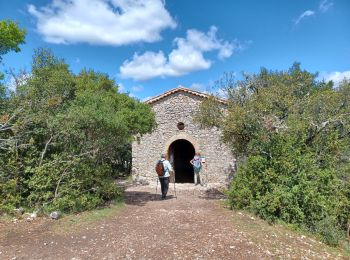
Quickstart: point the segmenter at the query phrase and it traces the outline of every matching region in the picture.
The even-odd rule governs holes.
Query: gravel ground
[[[225,209],[220,202],[223,194],[203,187],[186,184],[177,185],[177,197],[175,197],[173,185],[171,183],[168,199],[162,201],[159,194],[155,194],[155,183],[147,186],[139,186],[129,187],[126,191],[126,205],[114,215],[96,222],[87,227],[57,233],[51,228],[65,219],[58,221],[40,218],[28,223],[24,221],[13,224],[0,223],[0,232],[6,230],[0,238],[0,259],[256,259],[285,258],[324,259],[344,258],[336,253],[332,254],[324,250],[325,246],[314,240],[305,238],[299,239],[298,235],[285,234],[281,232],[274,232],[275,237],[266,238],[270,231],[263,231],[266,223],[244,214]],[[247,232],[242,223],[254,228],[254,232]],[[285,235],[288,239],[278,238]]]

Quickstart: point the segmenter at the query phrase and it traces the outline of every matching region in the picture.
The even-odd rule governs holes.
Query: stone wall
[[[199,151],[206,159],[208,182],[213,183],[223,183],[227,182],[232,172],[232,164],[234,160],[228,148],[220,142],[220,131],[216,128],[206,129],[202,129],[193,122],[193,117],[196,112],[203,98],[186,92],[177,92],[163,98],[151,104],[156,115],[157,129],[150,134],[144,135],[136,140],[132,146],[132,173],[134,178],[138,177],[145,178],[149,181],[155,181],[157,176],[155,172],[155,165],[161,153],[167,153],[171,143],[179,139],[184,139],[192,143],[196,151]],[[185,126],[184,130],[179,130],[176,125],[180,122],[183,122]]]

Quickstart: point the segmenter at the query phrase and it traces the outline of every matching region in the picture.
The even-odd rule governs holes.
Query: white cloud
[[[332,1],[324,0],[322,0],[319,5],[319,10],[323,13],[328,11],[334,4]]]
[[[191,84],[190,88],[194,90],[196,90],[202,92],[207,93],[207,89],[205,85],[200,83],[195,83]]]
[[[126,93],[127,91],[125,87],[122,83],[117,83],[118,87],[119,94],[120,93]]]
[[[137,93],[143,91],[143,86],[139,85],[131,87],[131,89],[130,91],[125,87],[123,83],[119,82],[121,83],[117,83],[118,87],[118,92],[120,93],[127,94],[129,96],[133,98],[138,98]]]
[[[38,8],[33,5],[28,6],[28,12],[37,19],[37,30],[44,36],[44,40],[51,43],[62,44],[68,44],[82,42],[100,45],[112,45],[116,46],[139,42],[153,42],[161,39],[160,32],[166,28],[172,28],[176,27],[176,23],[166,9],[164,1],[160,0],[59,0],[52,0],[52,3],[44,7]]]
[[[350,80],[350,69],[349,71],[337,72],[325,73],[321,73],[321,75],[319,77],[320,80],[325,80],[326,82],[331,81],[333,81],[334,85],[337,87],[341,81],[342,82],[345,79]]]
[[[201,83],[192,83],[189,87],[181,85],[182,84],[178,85],[178,87],[189,88],[194,90],[197,91],[204,93],[209,93],[207,86]]]
[[[168,69],[166,65],[167,61],[162,50],[157,53],[151,52],[146,52],[141,55],[135,53],[131,61],[128,60],[124,62],[120,68],[120,76],[124,78],[133,78],[137,80],[144,80],[159,76],[164,75],[171,73]]]
[[[211,84],[214,84],[212,83],[210,83],[207,85],[199,83],[193,83],[188,87],[181,85],[181,84],[177,86],[180,87],[189,88],[199,92],[207,94],[216,96],[220,98],[227,99],[228,97],[227,90],[220,88],[218,89],[212,86],[210,87]]]
[[[187,31],[186,38],[175,38],[174,41],[176,48],[171,51],[167,58],[162,51],[156,52],[148,51],[140,55],[135,53],[132,59],[124,61],[120,69],[120,76],[123,78],[132,78],[135,80],[147,80],[155,77],[178,76],[187,74],[193,71],[204,70],[210,68],[212,64],[211,60],[205,58],[203,54],[207,52],[216,51],[219,59],[223,59],[228,58],[232,55],[234,51],[241,50],[245,47],[243,44],[237,41],[233,42],[225,41],[216,37],[217,28],[213,25],[207,33],[206,33],[193,29]]]
[[[134,92],[139,92],[143,91],[144,87],[143,89],[143,86],[139,85],[135,86],[134,86],[130,89]]]
[[[25,73],[27,72],[22,71],[15,75],[16,74],[10,75],[6,83],[6,86],[11,92],[16,91],[17,87],[20,87],[26,84],[31,77],[31,74]]]
[[[309,16],[313,16],[320,12],[323,13],[327,12],[334,4],[334,2],[333,1],[325,0],[321,0],[319,4],[319,7],[317,12],[312,10],[307,10],[301,14],[300,14],[298,18],[294,20],[295,25],[299,24],[301,20]]]
[[[227,90],[221,88],[217,90],[216,95],[220,98],[224,99],[228,99],[228,94]]]
[[[295,25],[299,24],[301,20],[305,18],[306,17],[315,15],[315,11],[309,10],[308,10],[304,12],[295,20]]]
[[[138,99],[137,95],[136,95],[133,93],[128,93],[128,96],[132,98]]]

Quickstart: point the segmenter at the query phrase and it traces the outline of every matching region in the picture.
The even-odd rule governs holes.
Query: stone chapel
[[[190,162],[196,152],[199,152],[201,156],[205,158],[205,166],[202,173],[205,182],[210,183],[228,183],[234,167],[234,158],[229,149],[220,141],[220,130],[215,127],[210,129],[206,128],[202,128],[195,123],[193,119],[196,112],[198,111],[200,103],[205,99],[209,97],[207,94],[182,87],[178,87],[150,99],[144,102],[150,105],[155,113],[157,128],[151,133],[136,137],[132,145],[132,172],[133,178],[143,179],[151,182],[156,181],[157,175],[155,171],[155,166],[157,161],[162,153],[166,154],[175,171],[175,177],[176,183],[194,183],[194,175],[192,166]],[[226,100],[218,99],[219,104],[225,109],[227,105]]]

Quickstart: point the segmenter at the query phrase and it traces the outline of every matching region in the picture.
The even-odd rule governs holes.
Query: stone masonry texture
[[[232,176],[234,167],[234,158],[231,152],[220,140],[220,131],[217,127],[211,128],[202,128],[194,122],[193,117],[198,110],[203,98],[184,91],[180,91],[171,94],[151,103],[152,108],[155,114],[157,125],[156,129],[150,134],[146,134],[140,137],[136,137],[132,145],[132,174],[134,179],[143,179],[151,182],[156,180],[155,165],[160,158],[161,153],[168,153],[169,146],[175,141],[180,139],[184,139],[190,142],[194,147],[196,152],[200,152],[200,154],[206,158],[207,171],[203,174],[206,174],[208,183],[227,183]],[[183,130],[179,130],[177,126],[178,122],[183,122],[185,126]]]

